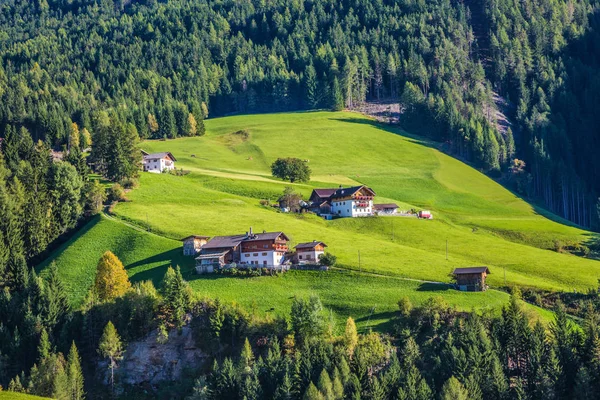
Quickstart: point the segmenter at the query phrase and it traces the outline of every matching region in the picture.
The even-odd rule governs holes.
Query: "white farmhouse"
[[[147,172],[158,173],[175,169],[175,157],[169,152],[154,153],[150,154],[143,152],[143,170]]]
[[[373,199],[375,195],[374,191],[365,185],[347,188],[340,188],[331,196],[329,201],[331,205],[331,214],[343,217],[358,217],[373,216]]]

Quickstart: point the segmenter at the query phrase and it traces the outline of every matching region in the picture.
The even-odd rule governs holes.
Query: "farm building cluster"
[[[218,236],[211,238],[204,236],[192,235],[183,239],[183,253],[187,256],[194,256],[196,261],[196,272],[201,273],[213,273],[216,269],[233,267],[240,268],[265,268],[280,271],[288,270],[292,265],[318,265],[327,245],[320,241],[301,243],[295,246],[295,251],[290,251],[288,244],[291,239],[283,232],[269,232],[255,233],[251,228],[247,233],[227,236]]]
[[[415,214],[398,211],[399,207],[396,203],[378,204],[374,204],[374,199],[376,195],[374,190],[364,185],[349,187],[345,188],[341,186],[336,189],[314,189],[308,201],[302,204],[303,208],[327,219],[342,217],[348,217],[352,218],[359,217],[382,216],[416,216],[420,218],[431,219],[433,218],[430,211],[423,210]]]

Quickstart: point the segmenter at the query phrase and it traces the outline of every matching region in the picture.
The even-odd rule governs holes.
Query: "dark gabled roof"
[[[313,193],[316,193],[319,197],[324,198],[328,198],[332,196],[336,191],[338,189],[313,189]]]
[[[385,204],[374,204],[373,207],[375,210],[390,209],[392,208],[395,209],[399,208],[397,204],[393,203],[389,203]]]
[[[163,158],[167,156],[169,156],[173,161],[177,161],[173,155],[169,152],[158,152],[160,153],[155,153],[147,154],[143,155],[143,158],[146,159]]]
[[[246,237],[245,233],[241,235],[225,236],[216,236],[212,238],[209,242],[202,247],[203,250],[206,249],[231,248],[239,245]]]
[[[214,237],[206,244],[201,249],[211,249],[232,248],[237,246],[243,242],[255,241],[264,240],[275,240],[282,235],[284,239],[289,241],[289,238],[282,232],[264,232],[262,233],[258,233],[227,236],[218,236]]]
[[[375,192],[371,189],[367,187],[364,185],[359,185],[361,186],[357,186],[346,188],[341,188],[337,189],[333,195],[332,194],[331,199],[341,198],[343,197],[350,196],[362,189],[366,189],[371,192],[375,195]]]
[[[268,240],[274,240],[278,238],[279,236],[283,236],[285,239],[289,241],[289,239],[284,233],[280,231],[281,232],[271,232],[255,233],[250,236],[246,239],[243,241],[249,241]]]
[[[453,273],[454,275],[469,274],[476,274],[483,273],[490,274],[488,267],[484,266],[480,266],[482,267],[472,267],[460,268],[456,268]]]
[[[318,241],[312,241],[314,242],[300,243],[294,247],[297,249],[309,248],[313,248],[320,244],[324,246],[324,247],[328,247],[327,246],[324,242]]]
[[[181,241],[184,241],[191,238],[198,239],[210,239],[210,236],[195,235],[191,235],[181,239]]]

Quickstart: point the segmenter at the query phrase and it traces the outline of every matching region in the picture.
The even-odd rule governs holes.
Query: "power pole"
[[[146,212],[147,222],[147,231],[150,232],[150,228],[149,223],[148,215]]]

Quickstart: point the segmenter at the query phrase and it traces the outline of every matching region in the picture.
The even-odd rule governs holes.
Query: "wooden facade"
[[[471,267],[469,268],[458,268],[454,270],[453,275],[456,281],[457,288],[462,291],[487,291],[486,276],[491,273],[487,267]]]

